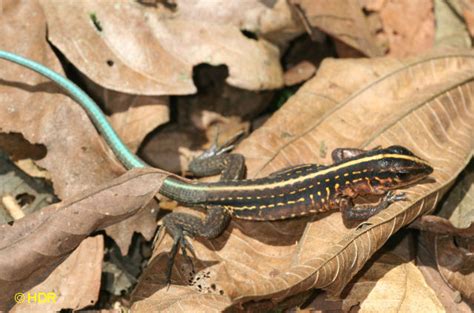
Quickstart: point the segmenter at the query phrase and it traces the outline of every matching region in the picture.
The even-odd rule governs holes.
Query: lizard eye
[[[400,171],[396,171],[398,172],[394,175],[400,180],[405,181],[409,179],[410,177],[411,176],[409,171],[401,170]]]

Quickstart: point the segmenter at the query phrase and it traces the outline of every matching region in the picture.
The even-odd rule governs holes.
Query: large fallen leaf
[[[0,311],[13,304],[13,295],[18,292],[24,292],[41,282],[88,236],[93,232],[126,219],[133,215],[150,201],[158,191],[165,175],[160,171],[152,169],[137,169],[128,172],[122,176],[105,184],[56,204],[35,212],[17,221],[12,225],[6,224],[0,225]]]
[[[96,1],[48,0],[41,2],[48,20],[48,36],[51,41],[74,65],[92,80],[108,89],[135,94],[152,95],[188,94],[197,92],[192,80],[192,67],[200,63],[207,63],[213,65],[226,64],[229,68],[228,83],[237,87],[254,90],[277,88],[283,85],[283,74],[279,62],[280,54],[278,48],[264,39],[249,39],[239,30],[240,22],[246,18],[238,18],[230,23],[203,17],[214,15],[215,11],[224,8],[220,2],[210,3],[204,6],[179,2],[175,11],[163,6],[145,6],[136,1],[104,2]],[[261,17],[267,24],[272,21],[264,15],[268,14],[285,23],[293,24],[289,9],[274,12],[261,3],[253,2],[256,15],[248,15],[249,20],[256,21]],[[225,15],[243,12],[240,7],[234,10],[230,7]],[[181,6],[189,8],[181,14]],[[279,0],[280,6],[286,5],[285,1]]]
[[[329,163],[329,153],[336,147],[355,147],[368,148],[401,144],[431,163],[434,168],[432,179],[405,190],[410,201],[395,204],[355,228],[345,226],[339,212],[283,222],[266,222],[234,221],[222,236],[212,241],[195,240],[197,275],[190,274],[190,266],[179,257],[174,270],[174,285],[167,291],[163,284],[164,276],[159,270],[165,267],[171,240],[166,236],[135,292],[136,308],[142,308],[149,304],[148,300],[162,308],[177,309],[189,306],[237,306],[264,301],[279,302],[288,297],[311,288],[322,288],[336,295],[392,234],[424,213],[429,212],[445,190],[471,158],[473,146],[474,105],[473,101],[474,53],[462,52],[434,55],[416,59],[398,60],[393,58],[349,60],[330,60],[323,62],[316,77],[308,82],[271,118],[238,147],[237,151],[246,155],[249,177],[259,177],[294,164],[313,163]]]

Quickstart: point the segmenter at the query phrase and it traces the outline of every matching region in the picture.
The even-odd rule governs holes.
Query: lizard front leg
[[[352,199],[347,197],[342,198],[339,203],[339,207],[344,219],[347,220],[363,220],[367,219],[372,216],[385,209],[391,204],[398,201],[403,201],[407,199],[405,193],[400,193],[396,194],[392,191],[388,191],[384,196],[379,203],[375,204],[358,204],[354,205]]]

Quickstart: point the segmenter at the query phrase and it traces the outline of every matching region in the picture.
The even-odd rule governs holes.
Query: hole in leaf
[[[241,30],[242,34],[246,37],[250,39],[256,40],[258,39],[258,35],[257,37],[256,33],[246,30]]]
[[[34,199],[35,201],[35,196],[31,195],[27,193],[21,193],[23,194],[18,194],[15,198],[17,202],[20,206],[24,206],[33,203]]]
[[[107,60],[106,62],[108,66],[112,67],[114,64],[115,63],[111,60]]]

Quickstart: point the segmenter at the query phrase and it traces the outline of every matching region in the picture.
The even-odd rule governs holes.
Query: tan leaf
[[[137,169],[128,172],[124,175],[105,184],[56,204],[47,207],[28,215],[11,225],[7,224],[0,225],[0,298],[1,310],[13,304],[13,295],[18,292],[24,292],[41,282],[62,262],[68,257],[81,242],[93,232],[119,222],[132,216],[149,202],[158,191],[165,176],[162,172],[152,169]]]
[[[61,198],[66,198],[97,184],[111,179],[124,172],[123,167],[119,164],[108,150],[83,109],[62,92],[56,84],[30,70],[0,59],[0,119],[1,131],[5,133],[20,133],[31,144],[37,144],[47,148],[46,156],[42,156],[35,162],[50,172],[56,194]],[[16,53],[39,62],[61,74],[62,70],[59,62],[45,40],[46,25],[41,8],[35,1],[26,3],[14,2],[2,11],[0,45],[2,49]],[[16,43],[21,36],[22,46]],[[26,25],[25,20],[29,21]]]
[[[30,149],[23,149],[21,153],[7,149],[16,158],[33,158],[39,166],[49,171],[55,192],[60,198],[65,199],[86,189],[109,180],[123,173],[125,169],[118,162],[97,132],[85,112],[78,103],[72,101],[56,84],[29,70],[7,61],[1,60],[0,75],[2,79],[0,86],[0,119],[1,131],[16,139],[20,137]],[[37,61],[60,73],[62,68],[45,39],[46,26],[41,8],[34,1],[27,3],[15,2],[3,10],[0,44],[4,50],[14,52]],[[134,111],[119,123],[123,132],[124,124],[137,126],[126,138],[135,145],[157,123],[164,120],[164,115],[158,119],[146,119],[147,123],[136,123],[137,115],[144,116],[142,110],[165,113],[167,109],[166,105],[142,106],[143,102],[147,97],[135,96]],[[149,239],[156,229],[155,216],[148,211],[141,211],[141,223],[124,222],[128,225],[120,225],[120,234],[117,229],[106,230],[110,235],[121,234],[114,238],[123,250],[127,249],[134,232],[141,232]],[[19,35],[22,39],[21,51],[16,43]],[[25,19],[29,21],[28,28],[23,26]],[[35,19],[30,18],[33,11]],[[128,99],[133,96],[123,96]],[[158,97],[160,103],[164,100]]]
[[[467,244],[460,244],[456,245],[452,237],[439,236],[435,239],[436,251],[436,256],[439,272],[452,288],[459,291],[468,302],[473,303],[474,301],[474,250],[466,248]],[[472,247],[473,241],[471,237],[468,241]]]
[[[324,293],[318,296],[309,307],[305,308],[309,312],[319,311],[322,312],[329,311],[339,306],[343,312],[351,312],[356,310],[359,312],[379,312],[383,309],[384,312],[418,312],[422,313],[439,312],[445,312],[444,306],[440,303],[436,295],[437,291],[428,286],[423,276],[420,271],[414,263],[397,254],[394,250],[383,254],[374,256],[373,261],[367,263],[365,267],[345,289],[343,299],[337,299],[326,297]],[[405,245],[404,250],[409,249]]]
[[[316,70],[316,66],[310,62],[306,61],[302,61],[285,72],[284,77],[286,87],[289,86],[301,83],[309,79],[315,74]]]
[[[389,55],[399,57],[417,54],[428,51],[433,47],[435,34],[435,20],[433,12],[433,0],[420,0],[416,1],[410,0],[400,0],[398,1],[385,1],[383,6],[376,12],[380,17],[382,25],[382,31],[388,40],[389,46]]]
[[[200,16],[181,14],[181,5],[186,6],[185,2],[179,4],[175,12],[163,6],[145,6],[136,1],[104,2],[90,1],[57,0],[41,2],[48,20],[48,35],[51,42],[80,70],[92,80],[108,89],[129,93],[147,95],[189,94],[197,92],[192,80],[192,67],[200,62],[215,65],[226,64],[229,68],[228,84],[242,88],[254,90],[277,88],[283,85],[282,70],[279,63],[279,49],[264,39],[253,40],[245,37],[237,26],[203,18],[216,10],[212,5],[201,7]],[[256,3],[258,18],[268,11]]]
[[[291,2],[302,14],[310,27],[317,28],[369,56],[380,56],[385,54],[385,48],[377,41],[376,34],[376,29],[371,21],[364,15],[362,5],[357,1],[333,0],[334,1],[311,0],[292,0]]]
[[[440,273],[434,251],[435,251],[435,242],[432,235],[429,233],[423,233],[419,237],[417,249],[417,264],[426,280],[433,290],[436,290],[438,298],[441,301],[447,312],[472,313],[472,305],[462,300],[461,295],[458,290],[453,290],[446,282],[445,278]]]
[[[78,247],[41,283],[24,293],[26,297],[25,302],[15,305],[10,312],[18,313],[23,312],[31,312],[35,311],[40,307],[43,312],[54,312],[59,311],[64,308],[68,308],[76,310],[95,304],[98,299],[100,287],[102,267],[102,261],[104,253],[104,244],[102,235],[85,238]],[[83,285],[83,288],[77,288],[77,284]],[[49,297],[46,297],[40,293],[47,293]]]
[[[452,288],[461,292],[464,298],[471,302],[474,302],[474,251],[473,247],[474,241],[472,234],[474,219],[474,163],[471,162],[444,202],[439,215],[447,218],[456,226],[467,232],[471,231],[471,236],[464,238],[456,238],[452,236],[432,236],[428,237],[433,241],[434,248],[432,252],[436,260],[437,265],[441,275],[444,279]]]
[[[439,213],[439,216],[449,219],[453,224],[455,226],[459,228],[465,228],[470,226],[474,221],[474,164],[472,161],[460,177],[459,181],[456,184],[451,191],[443,205]]]
[[[471,40],[465,24],[461,20],[459,16],[447,2],[442,0],[435,0],[434,3],[436,23],[437,25],[435,39],[435,47],[462,48],[471,48]]]
[[[430,181],[405,189],[410,201],[393,204],[389,208],[356,227],[343,223],[340,213],[320,214],[311,219],[296,219],[291,221],[269,222],[234,221],[222,236],[212,241],[194,240],[196,276],[190,276],[190,266],[179,257],[173,273],[174,284],[190,284],[196,295],[200,292],[214,294],[216,301],[225,301],[236,306],[252,301],[270,300],[275,304],[288,297],[311,288],[322,288],[336,295],[391,235],[417,217],[430,211],[445,190],[471,158],[473,147],[474,104],[473,97],[474,53],[462,52],[433,55],[415,59],[399,60],[393,58],[348,60],[330,60],[323,62],[316,77],[306,83],[285,105],[238,147],[236,151],[246,156],[249,177],[261,177],[288,166],[306,163],[330,163],[329,154],[335,147],[353,147],[368,148],[401,144],[431,163],[435,169]],[[136,291],[136,295],[157,293],[168,307],[179,306],[180,300],[174,297],[182,287],[174,286],[167,291],[163,287],[163,274],[171,241],[165,237]]]
[[[110,122],[122,140],[132,152],[136,152],[146,135],[159,126],[169,122],[169,97],[134,95],[108,90],[96,84],[84,77],[88,86],[87,92],[104,105],[104,111],[107,112]]]

